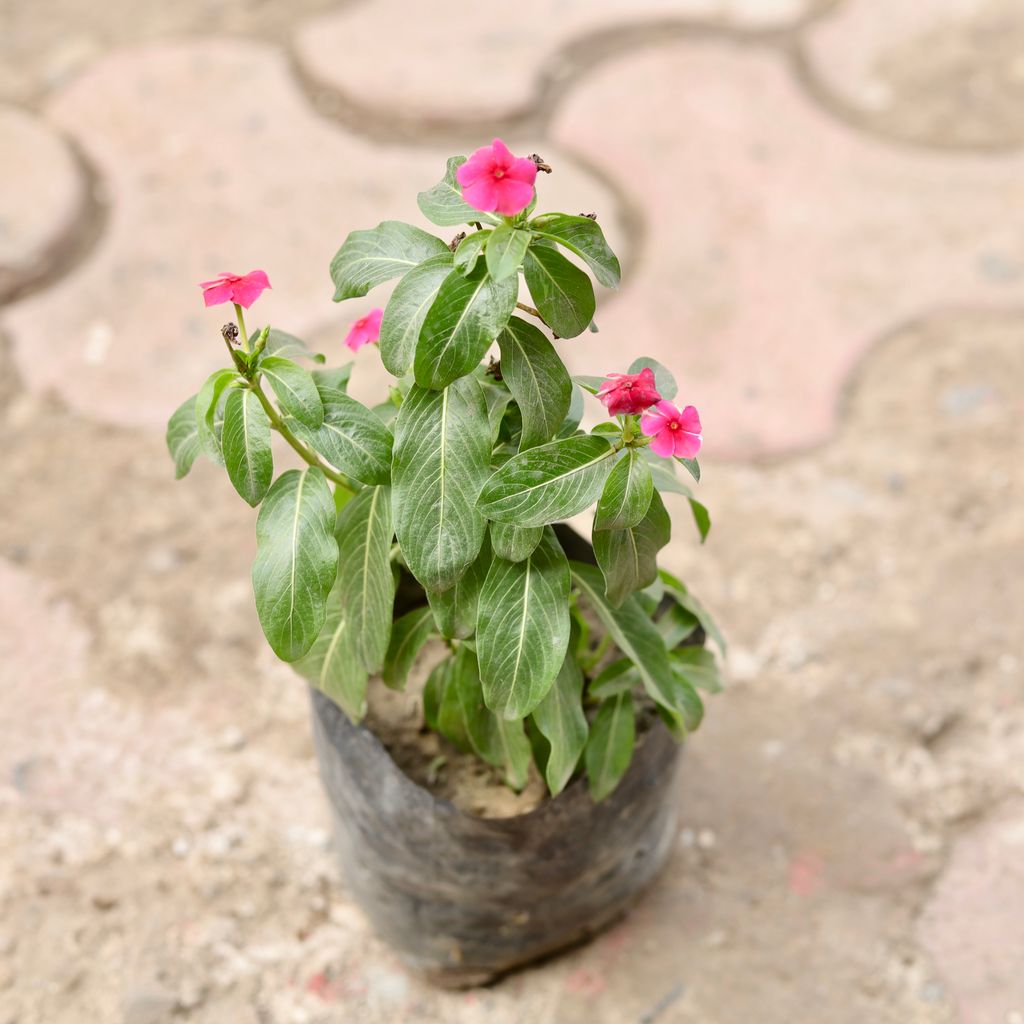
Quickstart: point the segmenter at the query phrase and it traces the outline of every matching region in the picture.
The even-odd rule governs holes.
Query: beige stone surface
[[[865,128],[904,141],[939,148],[1018,148],[1024,140],[1024,8],[1014,0],[915,0],[911,3],[890,3],[885,0],[849,0],[812,26],[802,35],[802,56],[815,82]]]
[[[78,141],[103,176],[110,203],[105,233],[83,263],[52,289],[0,312],[0,326],[11,333],[21,374],[32,389],[55,392],[76,409],[98,419],[162,429],[170,413],[224,358],[219,326],[233,317],[229,307],[204,309],[198,283],[224,271],[266,270],[273,286],[250,315],[250,328],[266,321],[300,336],[317,329],[333,338],[339,353],[347,324],[384,300],[387,288],[340,306],[332,305],[328,264],[348,232],[393,217],[428,226],[416,208],[415,194],[442,178],[450,149],[374,145],[314,115],[288,71],[285,55],[264,45],[222,40],[124,52],[102,61],[53,99],[48,116]],[[614,227],[617,206],[605,187],[562,154],[548,150],[559,171],[543,180],[546,202],[606,211]],[[455,229],[441,229],[446,240]]]
[[[736,455],[772,452],[818,442],[834,429],[839,397],[849,373],[876,338],[936,306],[1010,307],[1019,303],[1024,261],[1024,159],[967,157],[953,162],[883,146],[835,121],[807,99],[775,54],[722,44],[681,42],[640,50],[600,69],[567,96],[552,125],[553,138],[602,169],[644,208],[647,231],[643,257],[627,267],[622,295],[597,313],[601,332],[587,349],[566,349],[577,373],[601,358],[598,373],[621,369],[620,339],[680,370],[683,398],[705,413],[707,451]],[[635,98],[642,95],[651,117],[638,116]]]
[[[36,117],[15,107],[0,106],[0,299],[31,284],[50,269],[58,253],[73,237],[86,200],[85,181],[67,145],[52,128]]]
[[[0,0],[0,95],[33,100],[21,119],[49,137],[70,136],[97,170],[97,237],[15,304],[0,297],[0,695],[0,1024],[746,1024],[1019,1024],[1023,1019],[1020,847],[1024,768],[1024,489],[1021,156],[980,153],[1018,138],[1006,58],[1016,44],[1014,12],[993,22],[976,1],[877,6],[846,0],[819,25],[749,37],[749,30],[789,25],[808,9],[785,0],[673,3],[670,43],[650,23],[658,3],[552,6],[515,74],[495,81],[528,99],[549,72],[549,45],[587,58],[566,64],[550,110],[526,109],[513,148],[541,151],[557,168],[542,184],[545,206],[596,210],[624,259],[626,287],[599,307],[600,334],[564,344],[589,373],[653,348],[677,369],[684,397],[701,405],[708,441],[701,491],[715,522],[701,548],[679,503],[667,559],[716,613],[731,639],[726,688],[686,752],[679,788],[680,832],[669,870],[625,920],[592,944],[478,992],[438,993],[407,972],[375,937],[336,873],[300,681],[266,651],[250,596],[253,519],[218,468],[202,463],[176,484],[159,434],[163,417],[219,359],[220,310],[203,311],[194,282],[219,271],[263,264],[274,284],[251,316],[304,332],[329,351],[370,301],[332,307],[325,265],[345,232],[387,215],[414,216],[413,192],[439,178],[445,156],[487,139],[482,127],[450,133],[428,118],[414,125],[420,145],[398,140],[399,110],[373,120],[342,102],[333,121],[312,112],[327,90],[302,84],[285,46],[318,10],[370,21],[374,5],[183,0],[172,6]],[[479,43],[480,7],[430,11],[462,53]],[[880,67],[892,87],[891,109],[840,93]],[[385,381],[371,347],[358,354],[353,392],[370,400]],[[388,69],[392,57],[376,36],[356,53],[356,67]],[[798,36],[822,55],[821,78],[788,59]],[[29,185],[44,195],[49,172],[35,160]],[[505,92],[475,118],[506,117]],[[465,89],[444,116],[461,122]],[[615,24],[600,49],[593,25]]]
[[[462,5],[452,17],[439,17],[436,6],[402,0],[375,0],[353,4],[308,20],[297,32],[295,46],[302,70],[318,84],[332,87],[362,111],[407,124],[423,118],[430,122],[476,122],[484,125],[523,114],[540,101],[546,84],[560,79],[571,65],[563,50],[597,36],[613,39],[622,33],[671,24],[756,29],[783,29],[830,5],[828,0],[608,0],[522,0],[499,15],[493,6],[483,3]]]

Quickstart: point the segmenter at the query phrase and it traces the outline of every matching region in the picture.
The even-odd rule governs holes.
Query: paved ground
[[[0,562],[0,1024],[342,1024],[520,1024],[783,1024],[1022,1024],[1024,1020],[1024,404],[1024,15],[1013,0],[643,0],[520,0],[521,24],[497,24],[480,3],[456,14],[428,4],[184,0],[164,8],[67,0],[40,5],[0,3],[0,420],[6,433]],[[711,543],[699,552],[681,528],[668,561],[700,588],[733,637],[728,689],[688,752],[679,795],[683,824],[669,873],[624,923],[590,946],[480,993],[441,995],[405,973],[373,937],[336,878],[309,740],[303,687],[263,648],[248,589],[253,518],[210,467],[175,485],[159,429],[167,413],[221,355],[192,283],[220,270],[265,265],[276,287],[260,304],[274,322],[337,349],[344,315],[330,304],[325,265],[344,232],[384,216],[414,217],[413,193],[439,176],[443,158],[498,133],[554,163],[549,205],[596,210],[625,257],[625,287],[600,307],[601,333],[570,354],[591,372],[617,369],[622,343],[680,367],[684,397],[702,409],[708,434],[704,491],[717,517]],[[364,394],[381,378],[371,351],[358,359]]]

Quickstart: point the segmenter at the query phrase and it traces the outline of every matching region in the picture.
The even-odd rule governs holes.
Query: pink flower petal
[[[656,408],[667,420],[676,419],[681,413],[674,404],[666,400],[661,400],[656,404]]]
[[[664,428],[668,421],[667,417],[659,411],[650,411],[642,417],[641,424],[641,428],[644,434],[650,436],[655,436]]]
[[[673,432],[667,429],[663,429],[654,435],[649,447],[660,457],[669,458],[674,454],[674,443]]]
[[[530,158],[515,158],[507,169],[506,174],[507,178],[530,185],[534,185],[537,175],[537,166]]]
[[[702,437],[698,434],[690,433],[681,429],[677,431],[664,431],[674,435],[674,455],[683,458],[692,458],[698,454],[702,445]]]
[[[488,175],[480,178],[471,184],[463,188],[463,198],[474,208],[483,212],[492,212],[497,208],[499,200],[499,191],[497,185],[492,176]]]
[[[232,286],[230,282],[223,282],[219,283],[211,283],[204,288],[203,297],[205,306],[208,307],[224,303],[231,300]]]
[[[495,138],[490,148],[494,158],[495,162],[506,168],[513,163],[515,159],[505,144],[501,139]]]
[[[698,413],[695,407],[691,406],[686,406],[679,415],[678,419],[681,429],[693,434],[700,434],[702,429]]]
[[[506,177],[498,182],[498,200],[495,210],[505,216],[514,216],[526,208],[533,200],[534,190],[532,185]]]
[[[256,269],[233,283],[233,300],[247,310],[257,298],[261,295],[263,291],[271,287],[266,272]]]

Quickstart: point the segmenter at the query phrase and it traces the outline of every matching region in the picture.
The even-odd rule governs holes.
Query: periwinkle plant
[[[258,616],[272,650],[359,722],[366,712],[369,676],[380,673],[386,685],[401,689],[423,645],[439,634],[449,650],[429,675],[422,700],[426,723],[462,750],[472,750],[521,789],[533,759],[554,795],[582,770],[596,800],[612,791],[630,764],[639,710],[652,707],[679,740],[699,725],[704,711],[698,690],[716,691],[720,685],[713,653],[692,641],[701,629],[722,644],[714,624],[682,583],[656,565],[672,529],[661,494],[672,491],[688,498],[702,542],[710,525],[707,512],[675,474],[678,464],[699,481],[700,420],[694,408],[673,405],[677,386],[668,370],[648,358],[605,377],[569,376],[554,343],[594,330],[595,292],[584,265],[602,286],[617,287],[620,266],[594,216],[534,212],[539,158],[515,158],[499,139],[468,158],[452,157],[443,180],[417,197],[422,212],[434,225],[466,228],[452,242],[394,220],[349,235],[330,264],[337,302],[398,278],[387,304],[354,322],[345,343],[353,350],[374,342],[395,382],[389,400],[371,410],[346,394],[352,365],[306,370],[298,361],[326,362],[294,336],[268,328],[247,332],[243,314],[270,284],[263,270],[203,283],[206,305],[234,302],[238,325],[223,329],[232,364],[214,374],[172,416],[166,438],[181,478],[201,452],[224,466],[239,495],[259,511],[253,581]],[[592,541],[597,565],[569,561],[552,525],[595,507]],[[395,583],[405,569],[423,586],[428,603],[394,619]],[[270,436],[276,430],[307,465],[275,475]],[[584,391],[596,396],[612,417],[588,432],[581,429]],[[519,302],[522,276],[532,304]],[[483,361],[496,342],[501,360]]]

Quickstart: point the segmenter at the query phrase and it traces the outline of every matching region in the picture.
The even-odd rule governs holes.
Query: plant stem
[[[549,326],[537,309],[521,302],[517,302],[515,307],[539,319],[545,326]]]
[[[260,402],[270,421],[272,428],[278,431],[281,435],[306,463],[321,470],[326,477],[350,492],[355,494],[355,488],[349,479],[335,469],[315,451],[297,437],[284,422],[277,411],[267,398],[258,381],[252,381],[251,387]]]
[[[237,303],[233,303],[240,332],[240,342],[242,350],[245,354],[249,353],[250,349],[247,330],[246,330],[243,312],[241,305]]]

